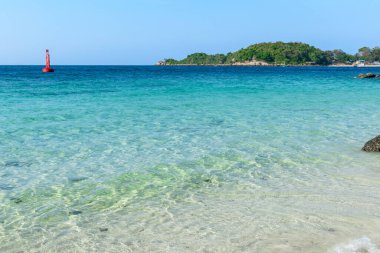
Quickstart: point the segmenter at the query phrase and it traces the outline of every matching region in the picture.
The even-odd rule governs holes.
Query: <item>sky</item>
[[[53,65],[149,65],[166,58],[181,59],[192,53],[198,52],[213,53],[228,53],[258,42],[295,41],[308,43],[324,50],[340,48],[349,53],[354,53],[362,46],[380,46],[379,16],[380,0],[225,0],[72,0],[56,1],[0,0],[0,65],[43,65],[45,48],[50,48]]]

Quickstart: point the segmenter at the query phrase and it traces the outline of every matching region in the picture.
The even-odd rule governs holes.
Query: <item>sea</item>
[[[357,74],[369,72],[380,73],[380,68],[274,67],[92,66],[55,66],[55,73],[41,73],[42,66],[0,66],[0,253],[43,252],[190,252],[331,253],[380,253],[380,154],[360,151],[366,142],[380,134],[380,79],[356,79]]]

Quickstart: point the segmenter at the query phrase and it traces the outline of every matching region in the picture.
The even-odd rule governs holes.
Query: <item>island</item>
[[[355,55],[349,54],[339,49],[325,51],[305,43],[297,42],[268,42],[255,44],[239,50],[235,52],[231,52],[226,54],[216,54],[196,53],[189,55],[184,59],[180,60],[169,58],[158,62],[156,65],[175,65],[201,66],[216,65],[225,66],[223,65],[242,66],[360,66],[380,66],[380,47],[371,48],[365,47],[360,48]]]

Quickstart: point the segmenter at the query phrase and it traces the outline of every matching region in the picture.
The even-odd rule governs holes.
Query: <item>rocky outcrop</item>
[[[365,74],[361,74],[357,77],[362,79],[371,78],[375,78],[376,76],[376,75],[372,73],[369,73]]]
[[[373,139],[367,142],[362,149],[363,151],[368,152],[380,152],[380,136],[378,136]]]
[[[376,78],[380,78],[380,74],[379,73],[376,77]]]
[[[253,61],[237,62],[232,63],[232,65],[237,66],[267,66],[274,65],[263,61],[251,60]]]

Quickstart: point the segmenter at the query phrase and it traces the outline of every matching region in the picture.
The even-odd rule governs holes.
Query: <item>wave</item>
[[[362,237],[364,238],[356,239],[346,244],[341,244],[336,246],[333,250],[329,251],[329,253],[380,253],[380,249],[374,244],[371,241],[368,237]]]

